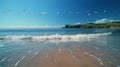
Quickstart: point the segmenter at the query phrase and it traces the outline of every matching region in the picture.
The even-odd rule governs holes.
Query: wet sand
[[[114,50],[107,49],[105,46],[92,45],[92,44],[87,45],[87,42],[86,45],[82,45],[78,43],[61,43],[57,44],[53,43],[46,44],[30,45],[17,46],[16,50],[15,48],[14,48],[7,50],[4,51],[4,55],[1,51],[0,60],[0,67],[118,67],[118,66],[120,63],[119,59],[120,60],[119,56],[116,55],[119,53]],[[110,53],[113,52],[115,53]]]

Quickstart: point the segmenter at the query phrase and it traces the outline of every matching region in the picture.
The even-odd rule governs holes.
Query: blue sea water
[[[99,49],[99,51],[104,51],[102,52],[109,53],[105,56],[115,58],[110,61],[111,64],[106,64],[109,66],[103,66],[106,67],[116,67],[120,65],[120,33],[120,29],[74,29],[56,28],[24,28],[10,29],[4,28],[6,29],[0,29],[0,67],[17,67],[15,66],[22,67],[19,65],[20,61],[17,62],[18,59],[19,61],[19,57],[24,55],[28,52],[31,53],[33,51],[36,55],[37,53],[35,52],[42,50],[46,50],[43,48],[50,49],[48,48],[54,45],[52,44],[56,44],[68,46],[68,47],[72,45],[82,45],[82,46],[86,45],[90,47],[92,51],[92,47],[95,47],[95,49]],[[96,58],[95,56],[91,55],[91,56]],[[87,50],[88,50],[87,46],[86,49]],[[26,56],[23,57],[23,58],[24,59]],[[8,62],[11,61],[13,62]],[[17,63],[14,62],[16,61]],[[24,52],[21,52],[22,51]]]
[[[1,41],[7,39],[6,37],[10,37],[8,38],[12,37],[11,38],[16,36],[16,39],[18,37],[19,39],[20,36],[24,38],[24,37],[27,38],[27,37],[30,38],[33,36],[46,36],[55,35],[53,37],[56,35],[57,38],[57,35],[62,35],[62,36],[66,35],[71,36],[69,35],[73,35],[74,38],[74,35],[78,35],[79,36],[80,34],[81,38],[83,34],[83,38],[87,37],[89,35],[93,35],[90,37],[95,37],[97,34],[102,35],[103,34],[104,36],[104,33],[108,33],[107,41],[109,45],[110,45],[119,49],[120,49],[119,40],[120,42],[120,30],[118,29],[71,29],[57,28],[24,28],[26,29],[22,28],[23,29],[19,28],[21,29],[17,28],[17,29],[12,28],[14,29],[10,28],[12,29],[8,29],[4,28],[6,29],[0,29],[0,39]],[[72,40],[72,37],[71,38]]]

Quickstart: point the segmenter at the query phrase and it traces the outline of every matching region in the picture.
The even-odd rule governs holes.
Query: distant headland
[[[113,21],[115,22],[111,22],[101,23],[92,23],[80,24],[70,24],[64,25],[66,26],[62,28],[119,28],[120,30],[120,21]]]

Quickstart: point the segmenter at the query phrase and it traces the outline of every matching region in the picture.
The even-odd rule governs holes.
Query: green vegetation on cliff
[[[92,23],[80,24],[71,24],[65,25],[64,29],[65,28],[120,28],[120,21],[115,21],[117,22],[113,22],[101,23]]]

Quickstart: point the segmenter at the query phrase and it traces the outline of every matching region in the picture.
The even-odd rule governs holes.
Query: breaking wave
[[[92,39],[97,38],[101,36],[106,36],[111,34],[113,33],[109,32],[107,33],[103,33],[89,34],[82,34],[68,35],[62,35],[58,34],[52,35],[8,35],[0,37],[0,40],[8,40],[15,41],[24,40],[22,41],[26,40],[37,41],[39,42],[44,41],[57,42],[62,42],[75,41],[84,41]]]

